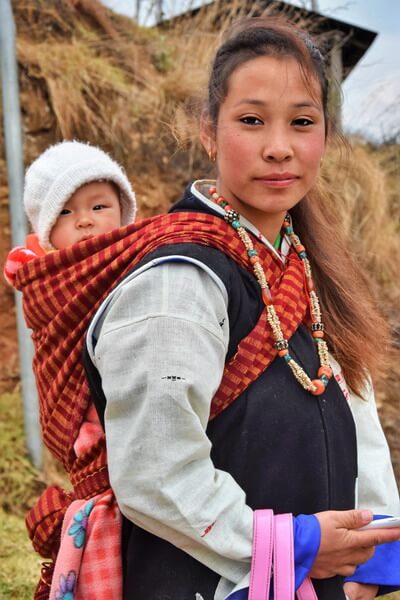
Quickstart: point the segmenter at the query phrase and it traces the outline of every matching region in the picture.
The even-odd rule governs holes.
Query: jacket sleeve
[[[208,274],[192,265],[167,263],[149,269],[121,288],[104,316],[95,351],[95,363],[100,373],[107,402],[105,418],[110,479],[122,512],[134,523],[176,545],[232,582],[237,582],[248,572],[252,545],[252,511],[245,501],[245,494],[228,473],[215,469],[210,458],[211,445],[205,431],[208,422],[211,399],[218,388],[223,371],[228,341],[229,329],[225,295]]]

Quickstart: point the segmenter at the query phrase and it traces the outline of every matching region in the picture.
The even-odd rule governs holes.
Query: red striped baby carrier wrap
[[[252,268],[243,244],[232,228],[219,217],[194,212],[180,212],[146,219],[28,262],[17,271],[15,285],[22,292],[25,317],[32,334],[35,350],[33,366],[39,395],[41,428],[44,442],[51,452],[64,466],[70,478],[72,491],[68,492],[57,486],[48,487],[27,515],[26,524],[35,550],[49,562],[43,564],[42,573],[35,595],[36,600],[48,599],[54,566],[59,549],[63,518],[72,501],[79,499],[89,499],[110,490],[104,434],[92,447],[78,457],[74,450],[74,445],[91,402],[82,359],[82,352],[88,327],[99,306],[112,290],[148,254],[162,246],[189,243],[211,246],[219,250],[252,273]],[[278,353],[263,310],[256,326],[240,343],[234,356],[226,364],[220,386],[212,401],[210,419],[214,418],[247,388],[269,365]],[[295,252],[290,250],[285,265],[259,241],[254,238],[253,242],[258,252],[270,286],[285,338],[289,339],[306,317],[308,304],[303,279],[303,268]]]

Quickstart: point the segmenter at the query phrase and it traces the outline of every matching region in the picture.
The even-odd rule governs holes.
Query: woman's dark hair
[[[229,78],[236,68],[248,61],[260,56],[291,57],[295,59],[299,65],[307,86],[313,91],[312,83],[315,79],[320,86],[323,109],[326,123],[329,122],[327,109],[328,103],[328,82],[325,72],[325,66],[323,57],[319,49],[305,32],[292,25],[281,20],[263,17],[252,17],[240,21],[231,28],[223,44],[219,47],[212,64],[208,88],[208,101],[207,112],[212,123],[216,126],[218,119],[220,106],[228,92]]]
[[[376,308],[376,304],[369,289],[366,276],[348,249],[341,224],[334,205],[335,200],[320,180],[291,211],[294,227],[307,249],[323,311],[327,339],[331,351],[342,367],[347,384],[355,393],[363,394],[368,378],[381,376],[387,366],[387,351],[390,347],[388,325]],[[328,85],[323,57],[317,47],[306,33],[293,25],[282,21],[265,17],[258,18],[250,17],[240,21],[231,29],[217,52],[212,65],[208,89],[208,104],[206,111],[213,127],[217,130],[220,107],[229,92],[229,79],[234,70],[246,62],[259,56],[269,56],[295,59],[298,63],[306,85],[311,94],[315,94],[315,80],[319,83],[326,126],[326,135],[336,133],[328,116]]]

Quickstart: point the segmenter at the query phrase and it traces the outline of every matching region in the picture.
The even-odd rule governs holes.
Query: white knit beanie
[[[98,147],[76,141],[65,141],[50,147],[33,162],[28,169],[25,176],[24,199],[25,209],[33,229],[37,235],[40,243],[44,248],[51,248],[50,233],[64,205],[77,189],[86,184],[98,180],[110,181],[116,184],[120,190],[121,214],[121,224],[125,225],[133,222],[136,214],[136,206],[135,195],[129,182],[122,168],[107,154]]]

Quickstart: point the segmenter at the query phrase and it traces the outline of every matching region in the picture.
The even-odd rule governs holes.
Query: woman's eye
[[[263,124],[262,120],[255,116],[245,116],[240,118],[240,121],[245,124],[254,125],[261,125]]]
[[[293,121],[293,123],[295,126],[306,127],[313,124],[313,122],[311,119],[307,118],[298,118]]]

